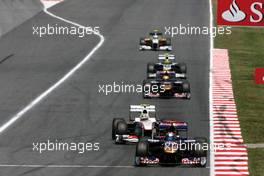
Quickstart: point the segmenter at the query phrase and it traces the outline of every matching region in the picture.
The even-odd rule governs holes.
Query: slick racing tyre
[[[185,63],[179,63],[179,68],[181,73],[187,73],[187,67]]]
[[[196,148],[195,151],[195,155],[196,157],[200,157],[201,159],[201,163],[197,166],[200,167],[206,167],[207,159],[207,149],[206,151],[203,147],[204,145],[208,145],[208,142],[206,138],[202,137],[198,137],[194,138],[194,139],[198,145],[199,144],[201,146],[200,148]],[[208,147],[205,148],[208,149]]]
[[[122,118],[114,118],[112,122],[112,140],[115,140],[116,136],[116,132],[118,123],[120,122],[124,122],[126,121]]]
[[[139,40],[140,45],[145,45],[146,43],[144,38],[140,38],[140,42]]]
[[[147,157],[148,155],[148,149],[149,145],[148,147],[148,142],[144,141],[140,141],[136,146],[136,157]]]
[[[207,155],[207,151],[203,149],[205,148],[202,146],[207,145],[207,139],[203,137],[198,137],[194,138],[194,139],[198,145],[195,145],[195,156],[198,157],[206,157]]]
[[[135,166],[139,167],[143,166],[143,165],[140,160],[140,157],[139,156],[135,156]]]
[[[153,63],[148,63],[147,66],[147,73],[155,73],[155,64]]]
[[[171,39],[170,38],[166,38],[166,44],[167,46],[171,46]]]
[[[116,134],[121,135],[123,135],[127,133],[127,123],[124,121],[120,121],[119,123],[118,121],[117,127]]]
[[[190,84],[187,82],[183,82],[182,87],[183,94],[184,93],[189,93],[190,91]]]
[[[186,97],[184,98],[189,99],[191,99],[190,86],[189,82],[186,81],[182,83],[182,93],[186,93]]]

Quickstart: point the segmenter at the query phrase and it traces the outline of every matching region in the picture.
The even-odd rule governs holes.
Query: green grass
[[[245,143],[264,143],[264,85],[256,85],[254,81],[254,74],[255,68],[259,67],[264,68],[264,32],[263,28],[239,27],[232,27],[232,35],[219,35],[214,39],[214,48],[223,48],[228,49],[229,53],[233,87],[236,103],[243,136]],[[250,174],[254,176],[263,175],[264,167],[264,149],[249,149],[250,169]],[[214,8],[215,9],[217,1],[213,0]],[[216,17],[216,10],[213,11]]]
[[[234,93],[238,111],[239,118],[241,125],[242,129],[242,133],[246,143],[257,143],[264,142],[264,85],[256,85],[254,81],[254,74],[255,68],[260,67],[264,67],[264,33],[263,29],[245,28],[233,28],[231,36],[220,36],[216,37],[215,42],[215,48],[227,48],[229,51],[231,71],[232,73],[232,78]]]
[[[263,176],[264,170],[264,166],[263,168],[264,162],[263,156],[264,150],[264,149],[250,149],[248,150],[249,156],[249,158],[252,158],[249,160],[250,168],[249,167],[250,175],[252,176]]]
[[[234,93],[238,111],[239,118],[241,125],[242,129],[242,133],[246,143],[257,143],[264,142],[264,85],[256,85],[254,79],[254,74],[255,68],[260,67],[264,68],[264,32],[263,28],[237,27],[232,27],[232,35],[219,35],[215,38],[214,43],[214,48],[224,48],[228,49],[229,53],[232,78]],[[214,2],[214,8],[216,5]]]

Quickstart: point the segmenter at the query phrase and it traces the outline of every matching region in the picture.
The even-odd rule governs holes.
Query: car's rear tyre
[[[188,99],[191,99],[191,93],[187,93],[186,98],[186,99],[190,100]]]
[[[145,44],[145,39],[144,38],[140,38],[140,42],[139,40],[140,45],[145,45],[146,43]]]
[[[135,166],[139,167],[143,165],[142,164],[140,160],[140,157],[139,156],[135,156]]]
[[[181,73],[187,73],[187,67],[185,63],[179,63],[179,68]]]
[[[155,63],[148,63],[147,66],[147,73],[155,73]]]
[[[151,97],[146,95],[143,93],[142,97],[144,98],[142,99],[151,99]]]
[[[138,142],[138,143],[136,147],[136,157],[146,157],[148,156],[148,152],[149,148],[148,143],[147,141],[142,141]]]
[[[166,44],[167,46],[171,46],[171,39],[170,38],[166,38]]]
[[[194,138],[194,139],[198,145],[194,145],[196,146],[195,149],[195,156],[198,157],[206,157],[207,153],[207,152],[204,148],[203,146],[205,145],[209,145],[207,143],[207,139],[203,137],[198,137]],[[199,148],[198,146],[199,144]]]
[[[183,93],[189,93],[190,91],[190,84],[187,82],[183,82],[182,87]]]
[[[203,146],[206,145],[208,146],[208,142],[206,138],[202,137],[197,137],[193,139],[197,141],[195,142],[201,146],[200,148],[196,148],[195,151],[195,155],[196,157],[200,157],[201,159],[201,161],[199,165],[198,163],[198,167],[206,167],[207,161],[207,153],[208,147],[204,148]]]

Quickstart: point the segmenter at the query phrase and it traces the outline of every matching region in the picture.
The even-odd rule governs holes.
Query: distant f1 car
[[[186,77],[187,67],[185,63],[177,63],[175,60],[175,56],[170,54],[162,54],[164,55],[159,55],[159,62],[157,63],[148,63],[147,68],[147,77],[150,78],[155,78],[156,76],[157,71],[170,71],[175,73],[175,77],[177,78],[186,79]]]
[[[192,139],[189,139],[178,134],[179,130],[174,127],[170,127],[167,125],[160,124],[161,128],[160,129],[154,138],[142,140],[138,142],[136,147],[135,162],[135,166],[159,165],[186,165],[200,167],[205,167],[207,162],[207,147],[203,147],[208,144],[206,138],[201,137]],[[166,132],[165,138],[162,134],[159,137],[159,133],[163,133]]]
[[[164,50],[171,51],[172,49],[171,39],[169,38],[163,37],[163,34],[157,30],[153,30],[155,31],[149,33],[149,36],[144,38],[140,38],[140,50]]]
[[[156,133],[158,130],[160,135],[161,133],[162,135],[162,128],[164,128],[164,126],[169,126],[173,125],[179,130],[187,130],[187,123],[173,120],[160,120],[156,118],[156,114],[155,107],[154,105],[149,105],[143,104],[141,105],[131,105],[130,108],[130,112],[129,119],[127,122],[125,119],[121,118],[114,118],[112,124],[112,139],[118,144],[132,143],[136,143],[140,140],[138,139],[146,138],[144,139],[149,138],[150,139],[154,137]]]
[[[179,79],[175,77],[175,73],[170,71],[158,71],[160,72],[156,72],[156,78],[154,79],[148,79],[143,81],[143,98],[181,98],[190,99],[191,97],[190,85],[188,81],[187,80]]]

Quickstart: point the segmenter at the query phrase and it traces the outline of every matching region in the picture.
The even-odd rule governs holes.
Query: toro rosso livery
[[[159,55],[159,62],[157,63],[148,63],[147,68],[147,77],[150,78],[154,78],[156,77],[156,73],[162,71],[169,71],[174,73],[176,78],[186,79],[186,77],[187,67],[185,63],[179,63],[175,62],[175,56],[170,54],[162,54],[164,55]]]
[[[205,167],[207,162],[207,157],[206,159],[207,153],[206,148],[203,147],[207,142],[206,138],[201,138],[187,139],[187,137],[183,137],[179,135],[179,129],[176,128],[174,124],[169,127],[169,125],[160,124],[160,130],[157,131],[156,135],[151,139],[143,140],[138,143],[136,147],[135,161],[135,165],[137,166],[158,165],[156,164],[164,165],[168,164],[179,165],[187,165],[201,167]],[[166,131],[166,136],[161,135]]]
[[[164,50],[171,51],[172,49],[171,40],[172,39],[163,37],[163,34],[157,30],[153,30],[155,31],[149,33],[149,36],[144,38],[140,38],[140,45],[139,49],[142,50]]]
[[[179,79],[175,77],[175,73],[172,71],[159,71],[155,73],[157,74],[155,79],[148,79],[143,81],[143,85],[144,89],[143,90],[143,98],[181,98],[190,99],[191,97],[190,89],[190,85],[188,81],[187,80]]]

